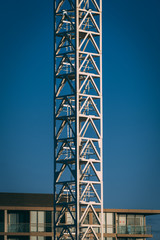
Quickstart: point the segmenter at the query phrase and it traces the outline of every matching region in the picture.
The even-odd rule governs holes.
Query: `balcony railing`
[[[36,224],[32,223],[34,224],[26,223],[17,223],[15,224],[8,224],[8,232],[52,232],[52,227],[51,223],[42,224],[38,224],[34,223]]]
[[[16,224],[8,224],[8,232],[29,232],[30,226],[29,228],[29,223],[18,223]]]
[[[17,223],[15,224],[8,224],[8,232],[46,232],[52,232],[52,225],[51,223],[41,224],[31,223],[33,224],[25,223]],[[117,234],[142,234],[151,235],[151,226],[139,226],[131,225],[128,225],[124,226],[117,226]],[[108,225],[104,227],[104,233],[115,233],[116,231],[115,226],[111,225]],[[0,223],[0,232],[3,232],[4,230],[4,224],[2,223]],[[98,229],[97,230],[98,232]]]
[[[120,234],[147,234],[151,235],[151,226],[139,226],[131,225],[127,225],[125,226],[117,226],[117,233]]]

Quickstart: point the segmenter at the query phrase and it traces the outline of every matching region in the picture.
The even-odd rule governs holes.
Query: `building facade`
[[[53,240],[53,194],[29,194],[7,193],[0,193],[0,240]],[[160,214],[160,210],[142,210],[120,209],[104,209],[103,217],[104,219],[103,231],[104,233],[104,240],[139,240],[148,239],[153,237],[152,232],[151,226],[146,226],[146,217],[149,215]],[[99,228],[96,229],[96,218],[91,211],[86,218],[86,224],[89,223],[95,225],[94,229],[100,237]],[[65,213],[61,219],[62,225],[71,223],[70,216]],[[98,215],[100,215],[100,211],[98,208],[97,211]]]

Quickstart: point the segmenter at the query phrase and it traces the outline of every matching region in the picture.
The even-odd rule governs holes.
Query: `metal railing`
[[[50,223],[43,224],[29,223],[18,223],[14,224],[8,224],[7,232],[52,232],[52,224]],[[127,225],[123,226],[117,226],[117,234],[147,234],[152,235],[151,226],[142,226],[130,225]],[[109,225],[105,226],[104,224],[104,233],[116,233],[116,230],[114,225]],[[0,223],[0,232],[4,232],[4,223]],[[97,230],[98,232],[98,229]]]
[[[103,225],[103,232],[105,233],[109,233],[126,234],[137,234],[144,235],[142,234],[146,235],[150,235],[152,234],[151,227],[152,226],[147,226],[131,225],[119,226],[118,224],[117,228],[115,225]],[[97,232],[99,232],[99,229],[97,228],[95,229],[93,229]]]
[[[52,232],[52,224],[50,223],[42,224],[44,223],[40,224],[32,223],[33,224],[27,223],[19,223],[13,224],[12,223],[8,224],[8,226],[7,231],[10,232],[31,232],[29,231],[34,232]]]
[[[131,225],[128,225],[124,226],[117,226],[117,233],[120,234],[149,234],[150,236],[151,232],[151,226],[141,226]]]
[[[8,224],[7,228],[8,232],[29,232],[30,228],[29,223],[18,223],[14,224],[10,223],[12,224]]]

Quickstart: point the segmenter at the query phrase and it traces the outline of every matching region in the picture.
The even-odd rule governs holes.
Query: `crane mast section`
[[[102,155],[102,135],[103,131],[102,120],[102,0],[55,0],[54,11],[54,38],[55,42],[54,51],[54,145],[54,239],[62,240],[66,239],[79,240],[87,240],[92,239],[99,240],[103,240],[103,178],[102,174],[103,170]]]

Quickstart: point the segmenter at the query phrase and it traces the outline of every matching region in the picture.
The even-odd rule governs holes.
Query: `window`
[[[120,234],[126,234],[127,233],[126,222],[126,216],[124,213],[123,215],[119,215],[118,217],[118,221],[117,232]]]
[[[103,213],[103,232],[106,233],[114,233],[115,231],[114,226],[115,222],[114,217],[114,213]],[[98,214],[99,218],[101,217],[101,213]]]
[[[107,220],[107,233],[113,233],[114,231],[114,214],[112,213],[108,213],[106,214]]]
[[[125,226],[126,224],[126,215],[119,215],[119,221],[118,222],[120,226]]]
[[[31,218],[31,232],[50,232],[52,231],[51,216],[51,212],[49,211],[43,212],[45,211],[32,211],[30,212]]]
[[[142,215],[136,215],[135,218],[135,225],[142,226],[144,226],[144,216]]]
[[[144,216],[142,215],[127,215],[127,225],[128,225],[143,226],[144,224]]]
[[[8,211],[7,219],[8,225],[8,232],[29,232],[29,211]]]
[[[121,234],[144,234],[144,216],[142,215],[138,215],[129,214],[125,215],[119,215],[118,217],[118,221],[117,232]]]
[[[133,215],[128,215],[127,218],[127,225],[135,225],[134,220],[135,216]]]
[[[37,230],[37,211],[32,211],[30,212],[31,218],[31,232],[36,232]]]
[[[50,211],[46,211],[45,214],[46,229],[45,231],[48,232],[52,232],[52,212]]]
[[[45,230],[45,222],[44,215],[44,211],[38,211],[38,232],[44,232]]]

